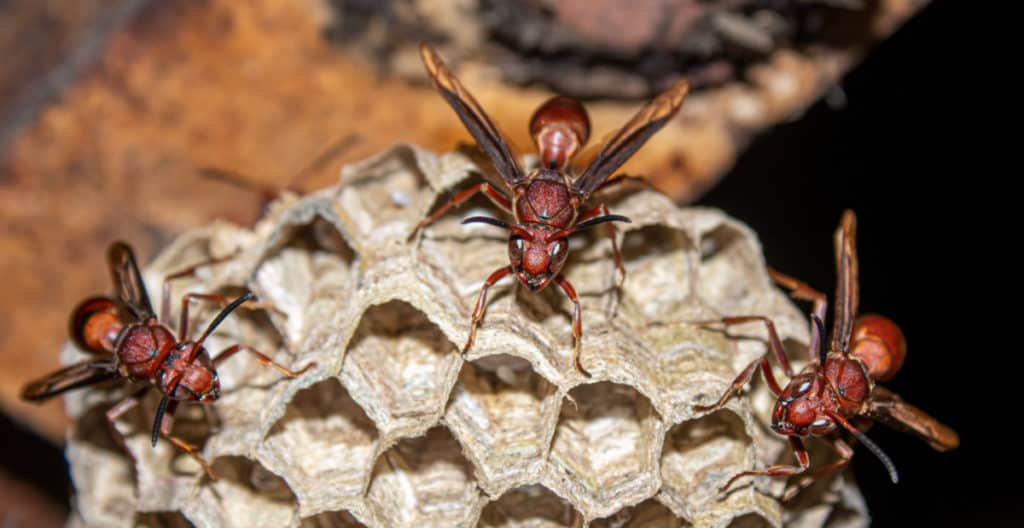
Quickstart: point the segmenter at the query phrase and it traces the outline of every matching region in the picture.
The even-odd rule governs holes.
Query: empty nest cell
[[[473,216],[484,216],[509,221],[512,217],[491,202],[483,194],[477,194],[457,208],[450,210],[433,223],[423,228],[418,251],[421,259],[449,284],[453,285],[460,296],[464,296],[468,299],[479,291],[480,285],[491,271],[509,264],[508,253],[508,233],[496,227],[484,224],[461,225],[461,220]],[[458,192],[468,189],[469,185],[461,186],[439,194],[436,202],[431,204],[415,222],[419,221],[445,203]],[[468,183],[479,183],[475,178]]]
[[[271,317],[286,337],[290,348],[297,348],[313,337],[328,333],[339,304],[345,303],[352,292],[352,269],[356,256],[335,225],[323,217],[316,214],[310,223],[283,226],[277,242],[265,253],[253,275],[252,286],[260,299],[273,306]]]
[[[691,270],[693,266],[689,255],[692,243],[683,231],[660,225],[649,225],[625,233],[621,250],[622,257],[627,273],[628,286],[622,290],[624,309],[637,311],[636,317],[652,321],[664,320],[675,317],[691,300]]]
[[[559,410],[557,387],[535,373],[525,360],[511,356],[501,355],[483,358],[474,362],[464,364],[452,393],[445,416],[445,421],[474,463],[477,479],[482,489],[490,495],[497,496],[509,488],[537,478],[542,468]]]
[[[303,511],[321,511],[335,507],[339,499],[360,497],[364,490],[375,459],[379,436],[375,426],[336,378],[328,378],[298,392],[288,404],[283,415],[271,428],[262,446],[269,465],[287,481],[298,496]]]
[[[179,512],[149,512],[147,513],[140,513],[136,515],[132,525],[137,528],[189,528],[193,525]]]
[[[595,520],[590,524],[590,528],[679,528],[683,525],[683,521],[677,517],[665,506],[653,499],[649,499],[637,505],[627,507],[605,518]]]
[[[404,241],[410,232],[409,228],[419,222],[426,203],[432,201],[434,194],[429,188],[426,177],[416,160],[417,153],[411,149],[399,147],[391,150],[388,154],[345,169],[342,176],[346,184],[338,190],[336,198],[341,218],[361,248],[380,247],[386,241]]]
[[[186,515],[197,527],[234,527],[245,528],[290,526],[296,521],[296,499],[284,480],[257,462],[241,456],[224,456],[214,460],[211,464],[219,479],[200,486],[198,496],[187,505]]]
[[[527,485],[507,491],[501,497],[485,506],[481,515],[479,524],[480,528],[557,528],[577,526],[583,522],[579,512],[574,509],[571,504],[541,485]]]
[[[734,519],[729,523],[727,528],[769,528],[775,526],[762,516],[756,513],[748,513]]]
[[[723,224],[706,233],[702,234],[699,243],[700,255],[697,290],[702,300],[721,314],[735,315],[749,312],[768,288],[765,278],[765,266],[759,246],[751,234],[745,232],[736,226]]]
[[[455,347],[435,325],[421,312],[404,301],[392,301],[385,304],[371,307],[364,314],[346,352],[341,378],[349,392],[377,425],[383,436],[390,438],[421,433],[440,417],[461,359]]]
[[[310,517],[304,518],[300,524],[300,528],[368,528],[347,511],[331,511],[321,513]]]
[[[733,474],[750,468],[753,463],[752,442],[740,417],[728,410],[724,409],[674,426],[667,435],[661,456],[661,474],[664,497],[679,511],[686,512],[690,518],[721,498],[718,490]]]
[[[421,437],[405,439],[381,455],[376,464],[367,497],[379,523],[384,526],[399,527],[436,527],[471,526],[479,516],[483,501],[472,477],[472,465],[462,456],[460,446],[446,429],[437,426]]]
[[[631,387],[608,382],[578,386],[570,392],[562,407],[549,458],[550,485],[557,493],[568,498],[589,517],[607,516],[625,506],[653,496],[658,489],[659,479],[657,474],[658,458],[663,435],[661,422],[648,399]]]

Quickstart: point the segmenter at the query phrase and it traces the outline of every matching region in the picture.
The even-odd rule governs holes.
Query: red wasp
[[[915,434],[937,451],[948,451],[960,445],[956,432],[875,383],[891,379],[901,367],[906,355],[906,343],[900,328],[888,318],[873,313],[857,317],[859,299],[858,266],[855,241],[856,219],[854,211],[846,210],[835,236],[835,246],[838,276],[835,305],[835,319],[828,347],[824,342],[827,299],[824,294],[795,279],[774,271],[770,272],[774,281],[790,290],[795,299],[813,302],[811,333],[809,348],[811,363],[798,374],[794,375],[772,321],[764,316],[741,316],[697,323],[706,326],[722,324],[726,326],[755,321],[764,322],[769,338],[769,348],[791,381],[783,390],[773,376],[766,353],[749,364],[714,405],[694,407],[701,412],[718,410],[746,384],[759,365],[769,387],[778,398],[772,413],[772,429],[788,438],[797,458],[799,466],[775,465],[759,470],[747,470],[732,476],[719,491],[726,491],[739,477],[751,475],[789,476],[805,472],[811,463],[801,438],[808,435],[829,437],[840,457],[838,461],[816,470],[786,491],[784,499],[789,500],[820,477],[836,472],[848,465],[853,453],[852,447],[837,434],[844,429],[877,456],[886,468],[893,483],[898,482],[898,474],[890,458],[860,430],[876,420],[899,430]]]
[[[580,209],[592,193],[605,185],[622,181],[625,177],[607,179],[676,113],[689,91],[689,83],[680,81],[649,103],[606,142],[587,167],[577,177],[569,163],[588,140],[590,129],[589,118],[581,103],[569,97],[553,97],[541,105],[530,120],[530,131],[540,156],[540,167],[525,174],[513,145],[492,121],[429,45],[421,44],[421,53],[426,69],[436,88],[458,115],[467,129],[490,159],[511,193],[511,197],[487,183],[479,184],[457,194],[418,224],[415,232],[435,221],[450,209],[481,193],[515,219],[511,224],[489,217],[469,217],[461,223],[484,223],[507,229],[511,232],[508,247],[510,264],[493,272],[485,281],[473,311],[471,327],[464,351],[471,347],[483,316],[488,289],[499,280],[512,273],[532,291],[542,291],[553,279],[574,304],[572,328],[574,365],[583,375],[590,376],[579,361],[579,344],[582,332],[580,305],[574,288],[561,272],[569,251],[568,236],[605,222],[630,222],[625,216],[611,214],[603,203],[580,214]],[[608,230],[620,284],[625,273],[615,238],[614,228],[609,223]]]
[[[82,362],[59,370],[24,387],[21,397],[26,400],[40,402],[70,390],[118,378],[147,384],[109,410],[106,417],[112,436],[127,451],[123,438],[115,427],[115,420],[137,405],[151,388],[156,387],[163,395],[158,407],[151,434],[154,447],[160,434],[166,437],[177,449],[192,456],[212,478],[216,478],[209,465],[198,453],[196,447],[170,434],[177,405],[181,401],[211,402],[219,398],[220,386],[216,368],[239,351],[248,351],[262,364],[276,369],[288,377],[296,377],[310,368],[312,364],[295,373],[255,350],[243,345],[233,345],[212,358],[203,345],[206,339],[236,308],[254,297],[248,292],[229,303],[226,297],[220,295],[189,293],[183,297],[178,338],[163,321],[170,320],[169,305],[165,296],[159,320],[154,314],[132,248],[121,242],[116,242],[108,249],[108,262],[117,297],[95,297],[87,299],[76,308],[71,319],[70,335],[79,348],[103,357]],[[189,340],[189,304],[192,299],[226,304],[196,341]]]

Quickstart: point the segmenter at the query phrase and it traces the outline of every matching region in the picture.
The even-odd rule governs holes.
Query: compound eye
[[[816,428],[824,428],[830,425],[832,421],[827,418],[821,418],[814,421],[811,425],[811,427]]]
[[[524,251],[524,241],[520,236],[519,238],[518,236],[513,238],[513,244],[516,249],[520,251]]]
[[[801,396],[805,394],[811,389],[812,383],[809,379],[799,384],[796,389],[794,393],[795,397]]]
[[[554,256],[558,254],[562,251],[564,242],[562,240],[558,240],[551,245],[550,255]]]

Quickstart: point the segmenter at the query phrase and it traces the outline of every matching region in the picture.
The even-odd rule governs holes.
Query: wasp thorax
[[[148,378],[151,373],[151,360],[157,357],[164,357],[164,353],[176,345],[176,340],[173,334],[165,327],[159,324],[136,324],[129,327],[121,337],[117,353],[119,362],[127,375],[140,379]],[[168,354],[174,353],[172,349]]]
[[[861,411],[860,407],[867,399],[873,386],[869,377],[867,369],[861,361],[844,357],[838,354],[833,354],[827,359],[824,368],[824,374],[835,394],[840,407],[847,413],[856,413]]]
[[[588,140],[590,127],[589,118],[582,104],[572,98],[560,96],[550,98],[539,107],[532,117],[530,123],[530,132],[541,159],[542,166],[549,169],[560,170],[564,169],[575,154]]]
[[[541,170],[538,174],[522,192],[516,201],[516,214],[519,221],[525,224],[543,224],[551,226],[564,227],[570,225],[576,215],[576,211],[572,204],[572,196],[565,186],[560,175],[549,170]]]

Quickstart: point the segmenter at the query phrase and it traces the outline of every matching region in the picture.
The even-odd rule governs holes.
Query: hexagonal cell
[[[728,528],[767,528],[774,527],[772,523],[762,516],[756,513],[747,513],[734,519],[729,523]]]
[[[750,234],[733,225],[723,224],[708,232],[702,234],[699,244],[701,257],[698,269],[698,292],[702,300],[721,314],[737,314],[750,312],[754,307],[754,303],[760,296],[753,293],[766,290],[769,286],[763,271],[765,265],[760,249]]]
[[[485,505],[478,526],[488,528],[554,528],[578,526],[582,523],[582,516],[566,501],[541,485],[530,485],[507,491],[499,499]]]
[[[684,521],[675,516],[667,507],[653,499],[649,499],[639,504],[628,507],[606,518],[595,520],[590,524],[590,528],[679,528],[683,526]]]
[[[297,522],[296,498],[284,481],[257,462],[238,456],[224,456],[213,461],[213,469],[218,475],[218,480],[206,483],[198,489],[198,497],[187,504],[186,516],[198,527],[235,527],[244,528],[289,526]]]
[[[151,387],[139,400],[135,407],[129,410],[116,421],[115,426],[134,460],[141,469],[133,472],[128,472],[139,491],[139,507],[144,509],[158,505],[174,496],[175,485],[186,486],[202,473],[202,469],[190,456],[179,451],[165,437],[160,436],[154,447],[151,441],[151,434],[156,414],[162,394]],[[210,407],[202,403],[183,401],[175,408],[172,435],[201,449],[216,429]],[[117,442],[113,434],[106,425],[105,413],[116,405],[106,403],[89,410],[80,420],[83,425],[88,423],[88,442],[92,442],[118,458],[128,456]],[[132,385],[123,387],[122,396],[136,396],[140,386]],[[156,491],[146,491],[155,487]]]
[[[446,422],[464,447],[476,470],[475,475],[482,489],[491,496],[496,496],[508,489],[538,477],[542,468],[559,409],[557,387],[535,373],[524,359],[502,355],[483,358],[472,363],[465,363],[452,393],[445,417]]]
[[[826,526],[832,528],[862,528],[866,526],[867,510],[866,505],[852,478],[852,472],[846,471],[827,479],[820,479],[811,487],[802,491],[797,497],[786,503],[787,510],[785,518],[785,526],[810,527]],[[825,462],[821,458],[815,459],[813,453],[811,458],[819,463]]]
[[[442,427],[435,427],[422,437],[403,440],[378,458],[367,496],[379,519],[385,520],[388,527],[473,526],[479,515],[484,502],[471,475],[471,466],[462,455],[460,446],[448,431]]]
[[[364,314],[346,352],[341,377],[351,396],[365,409],[367,414],[376,424],[385,439],[421,433],[441,416],[450,389],[454,382],[461,359],[455,346],[423,313],[403,301],[392,301],[385,304],[371,307]]]
[[[337,311],[338,304],[346,301],[351,291],[352,269],[357,255],[334,225],[322,216],[316,215],[307,223],[282,225],[276,239],[271,242],[253,276],[253,288],[261,300],[268,302],[274,307],[272,314],[275,323],[287,337],[290,346],[297,346],[306,337],[332,322],[331,314]]]
[[[221,386],[220,397],[212,407],[218,418],[222,432],[240,433],[257,430],[261,425],[263,414],[273,399],[275,392],[272,388],[282,389],[290,380],[276,369],[260,363],[255,356],[243,349],[219,365],[217,371]],[[271,358],[288,369],[299,370],[315,360],[298,357],[288,349],[282,336],[271,321],[271,309],[247,309],[239,308],[232,313],[206,342],[212,357],[217,357],[221,351],[235,345],[249,347]],[[234,290],[228,296],[237,297],[238,291]],[[204,314],[202,320],[207,322],[209,316]]]
[[[838,499],[835,503],[824,524],[831,528],[861,528],[867,525],[868,511],[866,502],[859,490],[854,479],[849,476],[851,472],[847,471],[842,477],[835,479],[833,489],[837,490]]]
[[[149,512],[145,513],[138,513],[135,517],[132,525],[136,528],[188,528],[194,526],[179,512]]]
[[[112,404],[103,402],[83,412],[77,420],[67,447],[66,455],[77,463],[70,465],[71,480],[77,490],[73,498],[74,510],[80,515],[83,526],[123,526],[133,516],[137,503],[135,492],[135,472],[126,454],[112,439],[103,415]]]
[[[454,285],[460,296],[475,295],[490,271],[509,264],[507,248],[509,238],[508,231],[484,224],[461,225],[461,220],[473,216],[485,216],[511,222],[511,216],[503,211],[482,194],[478,194],[455,209],[449,211],[432,224],[423,229],[419,251],[420,256],[434,267],[447,283]],[[456,193],[479,182],[475,178],[446,193],[441,193],[427,210],[428,214],[444,204]]]
[[[330,512],[323,512],[314,516],[303,518],[299,528],[366,528],[366,526],[358,520],[350,513],[346,511],[332,511]]]
[[[335,507],[340,498],[361,496],[375,459],[378,437],[376,427],[336,378],[329,378],[298,392],[287,406],[283,416],[272,426],[262,446],[268,465],[286,480],[299,498],[303,511],[319,511]]]
[[[654,321],[659,320],[670,320],[675,317],[681,306],[692,297],[692,273],[691,250],[694,244],[683,231],[660,225],[649,225],[625,233],[621,249],[622,258],[627,271],[627,277],[622,291],[624,308],[637,311],[636,317]]]
[[[616,288],[617,271],[610,242],[605,225],[586,230],[570,237],[568,258],[562,272],[570,281],[582,299],[595,308],[604,304],[618,293]],[[613,226],[616,230],[616,242],[621,246],[623,239],[621,224]]]
[[[658,460],[663,439],[663,424],[648,399],[630,387],[609,382],[578,386],[570,392],[568,400],[563,403],[549,458],[549,474],[544,483],[559,494],[566,497],[586,515],[593,517],[603,517],[654,495],[659,487]]]
[[[426,202],[431,201],[434,196],[419,165],[416,152],[409,148],[397,147],[384,155],[345,170],[345,183],[339,190],[337,197],[343,219],[361,245],[376,246],[388,240],[404,242],[410,231],[419,221]],[[357,172],[359,177],[346,177]]]
[[[731,411],[724,409],[675,426],[668,433],[661,456],[661,472],[663,487],[663,494],[677,509],[694,515],[720,499],[718,488],[736,473],[750,468],[753,461],[751,440],[740,417]]]

